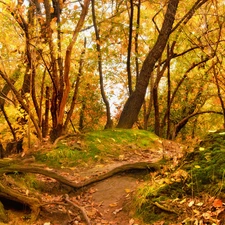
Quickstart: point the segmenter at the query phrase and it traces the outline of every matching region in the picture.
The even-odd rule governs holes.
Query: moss
[[[50,166],[57,167],[69,167],[78,166],[87,163],[89,164],[94,162],[99,161],[103,162],[108,160],[114,158],[118,159],[119,155],[121,155],[128,151],[135,151],[136,149],[143,150],[147,148],[151,148],[155,143],[158,138],[157,136],[150,132],[142,130],[128,129],[113,129],[111,130],[95,131],[87,133],[80,137],[79,141],[74,137],[67,140],[63,140],[58,143],[57,147],[47,152],[39,152],[35,154],[36,161],[43,163],[43,162]]]

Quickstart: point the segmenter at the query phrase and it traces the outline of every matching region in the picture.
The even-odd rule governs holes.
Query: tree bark
[[[86,51],[86,37],[84,40],[84,48],[81,53],[79,64],[79,70],[76,80],[76,84],[75,84],[73,96],[70,108],[67,114],[66,121],[65,119],[64,128],[62,129],[66,130],[69,123],[71,119],[75,106],[77,99],[80,83],[80,80],[83,75],[84,59],[84,58]]]
[[[131,65],[131,58],[132,46],[132,42],[133,34],[132,36],[133,30],[133,23],[134,11],[134,7],[133,0],[130,0],[130,13],[129,14],[129,9],[128,12],[130,18],[129,19],[129,36],[128,40],[127,57],[127,70],[128,82],[128,86],[129,94],[132,94],[132,82]]]
[[[221,92],[221,88],[219,83],[218,72],[217,72],[215,67],[215,63],[213,61],[213,67],[212,65],[213,70],[213,74],[214,76],[217,89],[217,92],[218,96],[221,106],[223,113],[223,128],[225,128],[225,106]]]
[[[156,42],[154,46],[150,51],[145,59],[141,70],[136,88],[134,92],[130,96],[126,102],[117,126],[119,128],[132,128],[133,124],[137,121],[138,115],[144,100],[145,95],[151,74],[154,68],[156,63],[161,56],[164,50],[171,32],[172,28],[174,22],[179,0],[170,0],[167,9],[162,27],[160,33]]]
[[[106,123],[105,128],[106,129],[112,128],[113,124],[113,122],[111,118],[110,107],[110,106],[109,102],[105,93],[104,86],[103,78],[102,63],[102,54],[100,42],[101,41],[100,38],[99,30],[97,27],[97,25],[95,13],[95,0],[92,0],[92,18],[95,31],[96,41],[96,46],[98,57],[98,68],[100,81],[100,85],[101,95],[103,100],[106,107],[106,113],[107,119]]]

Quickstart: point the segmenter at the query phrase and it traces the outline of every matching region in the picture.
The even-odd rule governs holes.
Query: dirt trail
[[[124,173],[115,175],[104,180],[98,182],[92,185],[82,192],[85,195],[81,197],[87,201],[83,201],[85,209],[86,209],[92,223],[92,225],[144,225],[136,218],[134,218],[134,209],[131,204],[132,195],[137,189],[143,181],[147,174],[150,176],[150,171],[144,170],[140,171],[134,171],[130,173]],[[164,154],[173,161],[178,159],[182,157],[183,153],[183,148],[178,144],[173,142],[165,141],[163,144]],[[146,160],[156,161],[158,157],[162,157],[162,153],[158,154],[150,154],[147,158],[147,154],[144,156]],[[93,168],[90,170],[80,174],[87,175],[89,172],[89,175],[94,173],[97,174],[103,169],[102,167],[98,168]],[[104,170],[108,170],[110,168],[114,168],[116,164],[120,164],[124,162],[118,162],[114,164],[104,165]],[[143,160],[143,156],[138,155],[138,158]],[[134,157],[133,155],[130,159]]]
[[[127,151],[118,158],[113,158],[105,162],[99,162],[94,165],[88,165],[85,167],[65,168],[60,170],[46,169],[45,170],[54,172],[66,178],[70,184],[68,187],[64,181],[58,182],[54,179],[40,175],[45,173],[35,174],[42,187],[43,194],[41,195],[42,201],[45,205],[42,209],[39,219],[34,225],[41,225],[45,224],[56,225],[84,225],[85,223],[81,215],[82,213],[74,207],[73,203],[83,208],[91,222],[92,225],[144,225],[135,218],[133,212],[136,210],[132,206],[131,201],[134,192],[146,176],[150,174],[151,169],[160,170],[160,159],[165,158],[171,162],[171,166],[174,166],[183,155],[184,151],[183,147],[179,144],[168,141],[158,142],[157,148],[131,151]],[[25,216],[18,216],[19,222],[14,224],[27,224],[24,220]],[[71,183],[82,184],[77,188],[73,189]],[[72,205],[65,201],[65,192],[68,197]],[[92,181],[87,183],[86,181]]]
[[[136,189],[139,184],[140,186],[141,179],[136,177],[131,174],[122,174],[120,175],[116,175],[92,185],[91,187],[86,190],[85,194],[86,198],[91,199],[92,203],[91,207],[86,206],[87,211],[90,210],[89,213],[90,218],[93,225],[103,225],[107,224],[112,225],[126,225],[139,224],[138,221],[132,218],[132,208],[130,205],[130,201],[133,193]]]

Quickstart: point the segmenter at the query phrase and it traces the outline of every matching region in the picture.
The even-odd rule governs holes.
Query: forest
[[[36,196],[30,197],[26,190],[34,188],[27,187],[24,194],[14,192],[22,187],[16,183],[25,180],[25,173],[40,177],[38,182],[48,182],[41,176],[46,176],[75,190],[131,169],[158,171],[163,159],[173,160],[175,169],[181,168],[181,163],[188,159],[194,161],[193,167],[198,169],[203,152],[207,159],[209,147],[217,151],[220,158],[223,151],[223,139],[225,124],[225,79],[224,70],[225,0],[219,0],[79,0],[0,0],[0,173],[2,177],[0,183],[0,202],[4,203],[3,198],[27,205],[30,209],[32,222],[38,219],[44,203]],[[97,163],[110,164],[110,155],[122,163],[106,171],[106,175],[97,178],[93,175],[84,182],[80,176],[78,184],[64,175],[67,173],[62,170],[68,167],[74,167],[82,173],[82,165]],[[70,214],[68,224],[91,224],[84,208],[74,203],[66,193],[64,200],[68,204],[73,205],[83,216],[83,222],[73,223]],[[186,182],[192,170],[188,167],[178,173]],[[155,201],[154,207],[171,214],[177,214]],[[212,204],[217,209],[222,197],[217,197]],[[0,220],[7,221],[5,213],[0,213]],[[151,193],[143,188],[142,197]],[[214,219],[209,223],[198,224],[221,224]],[[153,160],[148,161],[148,154],[154,154]],[[222,169],[219,177],[224,180],[224,173]],[[130,219],[128,224],[139,224]],[[139,202],[138,207],[148,207]],[[167,165],[162,171],[171,170]],[[198,157],[192,152],[198,149]],[[138,157],[133,159],[132,151]],[[37,162],[45,163],[45,167]],[[191,207],[191,199],[187,207]],[[147,153],[145,148],[151,148]],[[157,147],[158,152],[153,151]]]

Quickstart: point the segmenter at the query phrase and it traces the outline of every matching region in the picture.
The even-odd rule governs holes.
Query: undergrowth
[[[157,221],[164,221],[164,224],[192,224],[192,220],[197,224],[219,224],[219,214],[216,217],[212,210],[216,211],[217,209],[212,206],[211,198],[218,198],[225,201],[225,194],[222,193],[225,191],[225,131],[221,131],[207,135],[205,138],[192,152],[188,153],[185,160],[178,167],[171,171],[167,166],[156,174],[152,174],[152,179],[144,184],[135,194],[134,207],[137,208],[137,216],[143,220],[144,224],[153,224]],[[208,218],[204,217],[207,211]],[[219,213],[224,212],[222,209]],[[215,222],[209,222],[210,220]],[[180,223],[174,223],[175,221]]]

